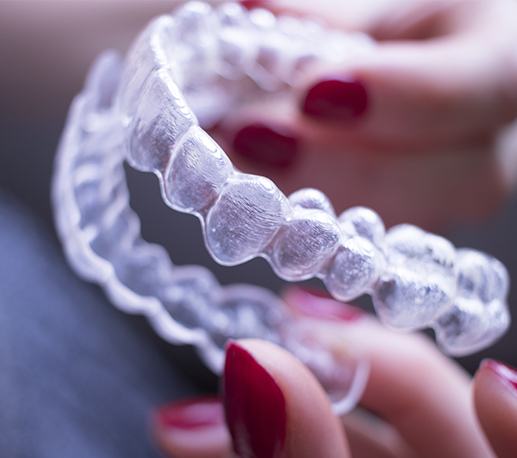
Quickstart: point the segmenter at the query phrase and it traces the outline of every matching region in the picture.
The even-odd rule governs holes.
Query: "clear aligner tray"
[[[337,413],[346,412],[357,403],[367,378],[368,362],[342,351],[338,354],[317,340],[309,328],[302,326],[281,299],[264,288],[248,285],[221,286],[205,267],[173,265],[165,248],[141,239],[139,218],[131,209],[123,164],[126,159],[133,168],[158,175],[163,199],[172,209],[197,215],[202,225],[206,248],[218,263],[235,266],[259,255],[267,259],[278,276],[291,282],[319,277],[334,297],[344,302],[369,293],[381,322],[391,327],[408,331],[432,326],[441,349],[452,355],[466,355],[492,344],[508,328],[510,319],[506,302],[510,282],[505,267],[496,259],[472,249],[455,249],[449,241],[410,225],[398,225],[386,231],[379,215],[369,209],[357,206],[337,216],[325,195],[315,189],[303,189],[286,197],[270,179],[237,171],[225,153],[201,127],[215,124],[240,103],[267,94],[293,94],[313,66],[357,58],[376,46],[367,36],[329,31],[313,21],[275,16],[262,9],[247,11],[233,2],[214,8],[202,2],[190,2],[171,14],[154,19],[138,38],[124,60],[115,52],[101,54],[90,73],[84,88],[72,104],[56,161],[53,196],[57,227],[71,266],[85,279],[102,285],[114,304],[124,312],[144,314],[159,335],[173,344],[193,344],[209,367],[218,374],[223,367],[225,342],[230,338],[258,337],[282,344],[306,363],[328,392]]]

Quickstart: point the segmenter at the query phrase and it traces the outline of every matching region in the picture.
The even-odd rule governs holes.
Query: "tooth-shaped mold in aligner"
[[[271,246],[269,255],[273,269],[283,279],[296,281],[311,278],[316,276],[338,248],[341,238],[340,229],[335,219],[325,211],[318,209],[296,208],[278,234]]]
[[[508,274],[504,266],[494,258],[474,250],[462,249],[457,252],[456,266],[457,270],[457,293],[452,305],[433,325],[440,345],[448,354],[460,356],[483,348],[491,344],[500,334],[501,330],[507,329],[510,323],[510,317],[506,302],[509,286]]]
[[[128,127],[127,142],[128,160],[132,166],[142,171],[158,171],[163,172],[169,160],[172,150],[189,128],[197,124],[197,120],[185,102],[181,93],[172,79],[169,71],[165,69],[159,69],[152,72],[144,83],[141,94],[136,104],[135,110]]]
[[[199,126],[194,126],[184,135],[181,141],[174,149],[173,155],[164,177],[164,192],[167,201],[171,207],[177,210],[190,213],[201,212],[212,204],[221,192],[223,186],[233,172],[233,167],[228,157],[215,141],[204,131]]]
[[[202,122],[216,122],[242,94],[249,98],[267,91],[288,92],[312,63],[335,61],[343,52],[352,57],[368,51],[373,45],[369,38],[329,31],[309,21],[286,17],[276,18],[262,9],[249,13],[235,3],[213,9],[205,3],[191,2],[175,14],[155,19],[135,42],[124,62],[111,52],[101,56],[88,79],[84,91],[74,100],[59,150],[53,187],[56,224],[71,264],[82,276],[103,286],[114,303],[125,312],[145,314],[156,331],[168,342],[194,344],[207,364],[218,373],[222,367],[226,339],[259,336],[287,346],[317,374],[340,412],[350,409],[357,400],[366,377],[365,365],[345,355],[353,373],[343,376],[340,359],[323,343],[316,349],[311,331],[300,327],[283,301],[262,288],[243,285],[222,288],[205,267],[174,267],[165,249],[141,239],[139,219],[129,206],[129,197],[122,163],[124,156],[135,169],[157,173],[165,203],[177,210],[194,214],[201,220],[207,249],[220,264],[235,265],[260,255],[268,260],[279,277],[294,281],[318,276],[337,299],[346,300],[370,293],[381,321],[400,330],[432,326],[443,349],[452,354],[466,354],[493,343],[507,328],[510,320],[506,304],[509,281],[506,271],[500,262],[474,250],[456,250],[447,240],[406,224],[390,229],[387,234],[379,214],[362,206],[349,209],[337,217],[327,197],[315,189],[302,189],[287,198],[270,179],[236,171],[225,153],[199,125],[195,113]],[[336,387],[335,380],[348,381]]]
[[[205,240],[208,250],[217,261],[224,265],[234,265],[242,263],[261,254],[280,228],[286,221],[289,209],[287,198],[281,192],[272,181],[267,178],[248,174],[237,173],[229,179],[215,203],[208,213],[204,227]]]

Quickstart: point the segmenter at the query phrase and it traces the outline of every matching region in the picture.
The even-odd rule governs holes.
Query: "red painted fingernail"
[[[482,361],[481,367],[489,369],[491,371],[508,386],[517,391],[517,369],[501,362],[491,359],[487,359]]]
[[[368,94],[366,89],[362,82],[354,79],[338,78],[330,78],[320,81],[312,86],[307,92],[302,102],[302,110],[306,115],[323,120],[334,121],[349,121],[358,119],[364,116],[368,110],[369,100]]]
[[[247,9],[251,9],[263,7],[266,2],[267,4],[267,0],[261,0],[263,1],[257,0],[240,0],[240,4]]]
[[[299,141],[297,136],[290,129],[281,127],[275,127],[259,123],[256,123],[247,125],[236,132],[232,141],[232,146],[235,153],[248,160],[263,165],[279,168],[285,168],[291,166],[298,157],[299,149]]]
[[[356,321],[366,316],[362,310],[356,307],[336,301],[323,290],[309,288],[291,287],[284,295],[287,303],[295,313],[305,316],[319,319],[352,322]]]
[[[195,398],[181,401],[169,404],[158,409],[155,414],[155,420],[158,427],[167,430],[179,429],[186,430],[190,430],[212,426],[225,423],[221,399],[204,397],[202,398]]]
[[[285,399],[281,390],[273,378],[265,368],[259,364],[253,356],[238,343],[230,342],[226,349],[226,355],[223,386],[224,394],[224,405],[227,424],[231,434],[235,451],[239,456],[259,458],[271,458],[280,456],[285,442],[287,417]]]

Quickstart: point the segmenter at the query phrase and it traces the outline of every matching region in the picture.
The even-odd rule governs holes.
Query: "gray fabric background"
[[[154,335],[143,319],[123,315],[112,307],[97,288],[81,282],[67,267],[55,241],[50,238],[47,229],[18,205],[2,196],[0,200],[0,286],[0,456],[16,458],[49,457],[149,457],[158,455],[149,437],[150,415],[154,407],[170,400],[214,388],[214,378],[199,366],[192,351],[171,348]]]

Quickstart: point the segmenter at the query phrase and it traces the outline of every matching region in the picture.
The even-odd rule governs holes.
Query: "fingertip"
[[[483,359],[474,377],[474,381],[473,385],[476,407],[485,410],[494,406],[491,401],[495,396],[499,397],[504,396],[514,397],[517,403],[517,370],[503,363],[493,359]]]
[[[492,399],[495,395],[501,395],[507,397],[511,400],[510,404],[514,403],[517,410],[517,369],[510,366],[502,362],[492,359],[484,359],[481,363],[479,368],[474,377],[474,392],[475,400],[479,402],[480,407],[494,406],[490,403],[483,406],[484,397]]]
[[[241,158],[258,166],[276,169],[288,169],[292,167],[299,158],[300,152],[300,140],[296,131],[287,126],[277,125],[273,123],[257,122],[251,122],[240,127],[231,137],[230,143],[232,147],[232,151]]]
[[[353,77],[335,76],[322,76],[319,80],[309,87],[301,101],[301,111],[307,116],[314,120],[318,121],[337,122],[348,123],[362,119],[368,112],[370,104],[370,99],[366,84],[362,81]]]
[[[295,315],[306,318],[311,318],[324,321],[349,324],[368,317],[368,314],[361,308],[345,303],[337,301],[333,298],[325,291],[320,289],[294,286],[287,288],[282,296],[286,304]]]
[[[246,456],[264,457],[281,455],[286,457],[313,456],[339,457],[348,456],[343,434],[337,419],[332,412],[329,401],[322,389],[313,376],[296,358],[283,349],[271,343],[258,340],[242,340],[228,344],[227,348],[224,377],[224,404],[227,423],[232,436],[235,451]]]
[[[517,436],[515,432],[517,428],[517,370],[499,361],[488,359],[483,360],[474,378],[473,391],[475,409],[480,423],[492,447],[500,458],[513,456],[517,447]]]
[[[152,415],[152,433],[161,450],[169,456],[181,458],[222,458],[228,456],[230,440],[226,429],[221,399],[213,397],[199,397],[177,401],[160,407]]]
[[[233,341],[227,344],[223,386],[225,415],[227,424],[233,441],[234,451],[240,456],[276,456],[284,450],[287,423],[285,401],[284,395],[275,379],[263,365],[254,357],[253,351],[256,345],[243,342],[239,343]]]
[[[239,2],[244,8],[249,9],[249,10],[266,6],[269,2],[266,0],[239,0]]]

